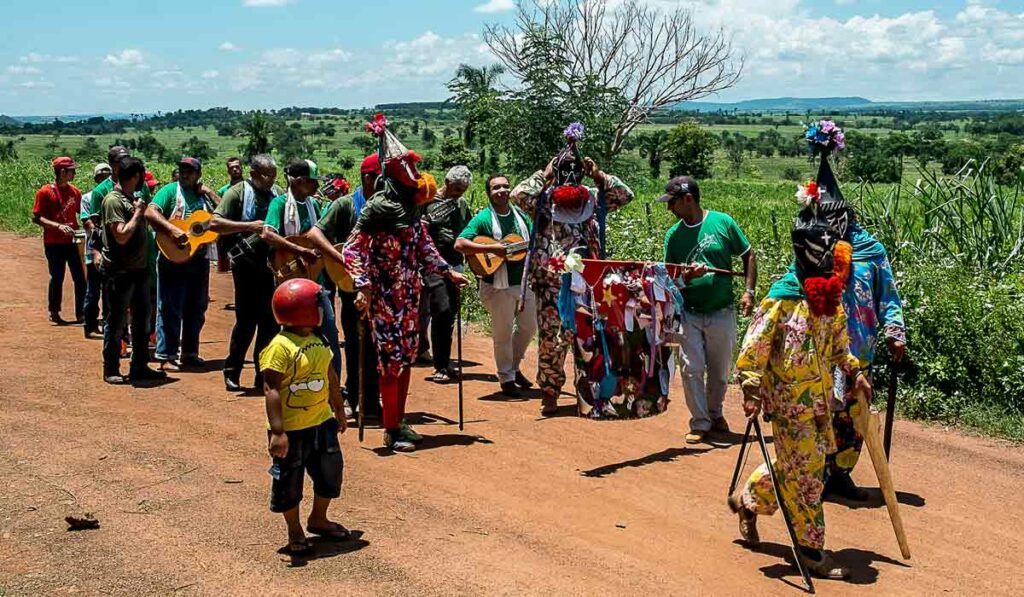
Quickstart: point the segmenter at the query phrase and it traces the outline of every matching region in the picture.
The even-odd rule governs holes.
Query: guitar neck
[[[529,247],[529,241],[525,240],[520,242],[510,243],[505,245],[507,253],[516,253],[527,250]]]

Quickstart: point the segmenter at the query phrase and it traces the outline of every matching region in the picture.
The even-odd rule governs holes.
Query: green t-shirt
[[[493,237],[492,230],[492,207],[486,207],[472,218],[459,235],[460,238],[471,240],[478,236]],[[532,224],[530,218],[523,212],[519,212],[527,227],[524,235],[518,230],[514,213],[510,210],[507,215],[497,215],[502,237],[512,234],[520,234],[527,240]],[[506,263],[509,284],[513,286],[520,284],[523,276],[524,260]],[[481,277],[481,281],[488,283],[493,283],[493,276]]]
[[[732,218],[727,214],[709,210],[701,223],[689,227],[682,219],[670,228],[665,237],[665,262],[678,264],[703,263],[714,268],[731,269],[733,257],[745,254],[750,248],[749,241]],[[711,313],[731,306],[734,301],[731,276],[710,273],[688,283],[683,292],[687,310],[696,313]]]
[[[103,198],[113,190],[115,184],[112,178],[107,178],[93,189],[90,199],[90,216],[101,216]],[[140,186],[141,196],[144,199],[149,200],[150,196],[150,191],[147,185],[143,182]]]
[[[244,217],[244,196],[245,182],[231,186],[222,193],[218,193],[221,197],[221,202],[214,211],[217,215],[236,222],[247,221]],[[255,216],[252,220],[265,220],[269,206],[276,194],[271,190],[262,190],[252,187],[255,206]]]
[[[178,188],[178,183],[171,183],[161,188],[152,199],[152,204],[156,206],[167,219],[171,219],[173,213],[175,208]],[[208,205],[205,199],[196,195],[194,192],[183,189],[182,194],[184,206],[184,212],[181,217],[183,219],[188,218],[194,211],[208,210]],[[204,258],[207,254],[207,249],[205,246],[196,251],[196,256]]]
[[[128,242],[123,245],[117,242],[111,229],[114,224],[129,222],[134,215],[133,203],[118,190],[112,190],[105,195],[101,207],[101,215],[106,239],[102,251],[102,256],[105,267],[112,271],[134,271],[148,269],[150,231],[146,219],[142,218]]]
[[[280,235],[285,235],[284,216],[285,206],[287,199],[287,195],[280,195],[271,202],[264,220],[265,226],[272,228]],[[320,207],[318,202],[312,197],[307,197],[305,201],[298,202],[298,214],[300,225],[299,234],[305,233],[316,223],[320,216]],[[312,205],[313,217],[310,217],[310,211],[306,205]]]
[[[337,198],[326,208],[316,226],[329,240],[333,244],[345,242],[348,238],[356,221],[355,209],[351,197],[345,197]]]

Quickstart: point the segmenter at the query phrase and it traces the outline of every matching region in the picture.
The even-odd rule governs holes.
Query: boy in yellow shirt
[[[332,350],[314,331],[321,321],[320,296],[323,289],[313,281],[297,278],[280,285],[273,294],[272,307],[275,318],[283,329],[260,354],[260,366],[263,373],[268,423],[269,452],[273,459],[270,511],[283,514],[288,528],[289,552],[294,555],[307,552],[311,547],[300,522],[299,505],[303,496],[303,469],[313,482],[314,502],[305,531],[318,536],[345,541],[352,536],[345,527],[328,519],[327,512],[331,500],[340,496],[344,465],[338,437],[347,427],[338,377],[331,366]]]

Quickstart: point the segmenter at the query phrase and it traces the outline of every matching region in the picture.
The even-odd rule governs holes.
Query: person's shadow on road
[[[870,551],[851,548],[831,552],[837,563],[849,569],[851,575],[844,581],[830,581],[815,578],[815,582],[837,582],[858,585],[868,585],[876,583],[880,572],[873,564],[880,562],[906,568],[910,567],[907,563]],[[766,577],[779,580],[798,589],[803,589],[803,582],[793,562],[793,553],[791,547],[780,544],[763,542],[757,547],[750,550],[776,557],[785,561],[760,568]],[[739,540],[735,540],[735,544],[747,547]]]

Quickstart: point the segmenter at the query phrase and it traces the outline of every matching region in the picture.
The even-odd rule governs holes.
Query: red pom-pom
[[[843,281],[834,275],[827,278],[821,277],[815,277],[807,278],[804,282],[804,288],[810,310],[815,316],[831,316],[835,315],[841,302],[843,287]]]
[[[552,193],[552,201],[555,206],[566,209],[575,210],[579,210],[590,197],[589,189],[582,185],[564,185],[555,188]]]

